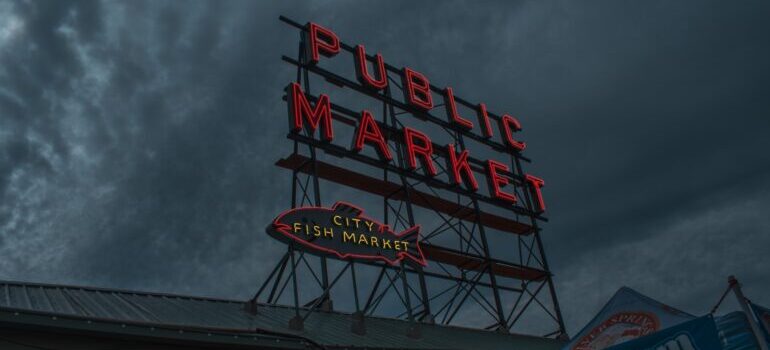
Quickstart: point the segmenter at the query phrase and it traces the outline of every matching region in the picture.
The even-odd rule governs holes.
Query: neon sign
[[[384,164],[391,164],[394,160],[387,142],[398,142],[405,146],[406,168],[416,174],[421,167],[425,176],[435,179],[438,175],[436,157],[445,158],[448,179],[443,182],[450,186],[463,186],[464,190],[475,193],[479,191],[477,176],[479,166],[475,172],[469,161],[471,157],[467,149],[458,154],[455,144],[437,145],[432,142],[430,136],[416,129],[404,126],[399,129],[377,121],[375,114],[364,109],[356,116],[357,124],[349,150],[358,153],[370,146],[378,155],[378,161]],[[507,153],[520,153],[528,146],[516,136],[523,128],[518,119],[508,114],[499,116],[490,113],[483,102],[473,106],[479,124],[460,114],[459,99],[451,87],[438,89],[431,85],[428,77],[413,69],[405,67],[399,70],[404,96],[398,107],[407,110],[420,119],[431,117],[430,111],[438,107],[434,93],[442,99],[446,117],[441,126],[446,126]],[[334,139],[334,106],[327,94],[321,94],[317,97],[307,95],[298,83],[290,83],[286,88],[290,128],[293,134],[313,138],[316,133],[322,142],[331,143]],[[492,160],[485,160],[481,172],[487,181],[489,199],[511,206],[520,203],[515,188],[520,187],[530,192],[533,198],[533,213],[542,214],[546,208],[541,191],[545,181],[527,173],[519,178],[512,177],[513,170],[503,163]],[[392,98],[382,92],[391,84],[388,73],[389,69],[381,54],[367,55],[364,46],[358,44],[354,49],[354,66],[357,80],[366,93],[382,98]],[[306,27],[307,35],[305,54],[308,59],[307,65],[314,68],[325,59],[331,59],[341,52],[343,45],[334,32],[315,23],[308,23]],[[494,139],[493,124],[497,124],[498,141]]]
[[[555,291],[540,238],[539,222],[547,222],[542,192],[544,181],[524,170],[531,161],[524,153],[532,145],[525,142],[522,123],[512,114],[496,113],[493,106],[464,99],[461,86],[436,85],[418,69],[390,65],[379,52],[362,45],[343,42],[333,31],[313,23],[302,24],[282,16],[280,20],[298,30],[299,40],[296,56],[281,55],[282,60],[296,68],[296,77],[286,86],[282,99],[287,103],[289,127],[285,137],[293,142],[293,151],[275,162],[276,166],[291,171],[291,208],[277,216],[266,229],[270,236],[286,244],[288,249],[252,300],[257,301],[264,291],[267,303],[277,303],[290,281],[293,285],[295,316],[289,323],[290,329],[301,330],[304,319],[316,308],[331,310],[331,290],[342,276],[351,275],[353,294],[358,297],[360,286],[369,297],[361,308],[356,298],[356,315],[375,314],[382,298],[397,294],[406,311],[401,316],[412,322],[407,335],[419,339],[419,322],[433,323],[440,317],[448,325],[467,303],[479,302],[494,320],[489,329],[510,330],[529,305],[510,307],[502,293],[536,301],[560,328],[551,335],[565,335]],[[366,217],[360,208],[337,200],[337,196],[350,190],[368,201],[382,201],[376,220]],[[318,285],[324,293],[300,296],[299,286]],[[370,272],[379,271],[378,278],[359,280],[353,267]],[[354,320],[355,334],[363,334],[363,316]],[[345,260],[343,269],[334,269],[327,259]],[[540,291],[550,291],[550,302],[540,303]],[[522,284],[537,283],[536,292],[520,289]],[[303,259],[311,254],[321,262],[317,266]],[[489,236],[493,237],[500,248],[493,254]],[[301,316],[299,310],[302,305],[309,306],[308,314]],[[403,293],[394,283],[396,278],[403,280]],[[457,284],[458,288],[445,289],[446,280]],[[298,274],[299,269],[309,270],[310,274]],[[420,238],[420,222],[426,235]],[[300,267],[295,252],[305,264]],[[416,279],[420,283],[414,288],[410,284]]]
[[[425,267],[427,263],[420,246],[419,233],[420,225],[413,226],[401,233],[394,233],[389,226],[365,216],[362,209],[344,202],[337,202],[331,208],[317,207],[302,207],[289,210],[279,215],[268,228],[267,232],[276,239],[286,243],[297,243],[307,251],[315,254],[334,256],[340,259],[380,260],[394,266],[406,259]]]

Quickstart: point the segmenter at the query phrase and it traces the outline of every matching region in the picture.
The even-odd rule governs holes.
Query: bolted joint
[[[413,339],[420,339],[421,337],[421,329],[419,325],[417,324],[412,324],[407,330],[406,334],[408,338]]]
[[[289,329],[297,331],[301,331],[304,330],[304,322],[302,318],[298,315],[295,315],[289,322]]]
[[[358,311],[352,314],[351,332],[358,335],[365,335],[366,333],[365,320],[363,312]]]
[[[258,305],[256,301],[257,300],[250,300],[244,304],[244,311],[252,315],[256,315],[257,313]]]
[[[319,306],[320,310],[329,312],[333,311],[333,301],[327,296],[326,296]]]

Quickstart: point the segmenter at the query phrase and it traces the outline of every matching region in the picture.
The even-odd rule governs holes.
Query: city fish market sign
[[[419,225],[412,227],[401,233],[394,233],[389,226],[364,216],[361,209],[350,204],[342,202],[338,202],[330,208],[316,207],[304,207],[289,210],[279,215],[267,229],[268,233],[275,238],[288,244],[295,243],[303,247],[309,252],[322,255],[332,255],[342,259],[351,258],[369,260],[379,260],[395,265],[405,259],[426,266],[426,261],[419,244]]]

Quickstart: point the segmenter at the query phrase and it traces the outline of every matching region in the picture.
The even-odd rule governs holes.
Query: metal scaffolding
[[[383,315],[383,300],[394,300],[401,308],[396,316],[414,322],[409,334],[419,338],[422,323],[457,324],[458,314],[472,307],[490,320],[481,327],[508,332],[536,313],[547,316],[536,318],[537,322],[551,321],[550,331],[539,335],[553,338],[566,335],[560,309],[540,235],[539,222],[548,221],[536,211],[532,196],[525,185],[525,173],[522,165],[530,160],[494,140],[460,130],[443,119],[412,107],[394,96],[401,94],[403,89],[393,77],[401,72],[398,68],[386,64],[389,85],[382,91],[373,91],[358,83],[309,62],[304,49],[308,27],[281,16],[282,21],[300,30],[300,46],[296,58],[283,56],[285,62],[296,67],[296,79],[311,102],[319,98],[311,93],[311,80],[320,78],[336,86],[357,92],[382,103],[380,125],[394,156],[392,163],[385,163],[376,158],[352,151],[345,147],[315,139],[309,132],[288,134],[294,145],[292,154],[280,160],[275,164],[292,172],[292,192],[291,207],[322,206],[321,182],[344,186],[382,198],[383,222],[397,232],[416,225],[416,210],[438,226],[422,235],[422,249],[430,263],[427,267],[403,262],[396,266],[374,261],[346,261],[340,270],[332,274],[327,257],[311,255],[292,243],[253,298],[255,309],[259,303],[278,303],[282,298],[291,300],[296,315],[289,325],[295,329],[302,329],[305,320],[318,310],[333,310],[331,289],[343,279],[348,279],[354,297],[353,332],[365,334],[364,315]],[[403,119],[416,117],[434,125],[452,139],[458,153],[464,150],[469,141],[510,156],[510,172],[505,173],[512,181],[519,201],[512,205],[405,168],[406,154],[402,143],[396,142],[398,130],[404,127]],[[334,120],[350,127],[357,125],[361,114],[336,104],[331,105]],[[495,235],[507,235],[516,242],[503,254],[493,254],[490,240]],[[379,177],[336,165],[333,161],[380,169]],[[440,176],[448,171],[441,159],[446,157],[446,149],[436,144],[434,158]],[[309,298],[301,298],[298,288],[316,285],[321,292]],[[469,162],[474,171],[483,171],[484,161],[469,157]],[[341,42],[342,53],[355,54],[355,48]],[[456,102],[468,108],[476,106],[456,96]],[[361,279],[365,274],[375,282],[363,284]],[[490,117],[499,121],[500,117],[490,113]],[[430,86],[435,93],[443,90]]]

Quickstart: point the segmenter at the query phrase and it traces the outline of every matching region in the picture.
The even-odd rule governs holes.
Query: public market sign
[[[388,100],[392,98],[388,92],[393,69],[399,72],[404,99],[390,103],[421,119],[436,122],[439,126],[453,129],[467,137],[482,142],[502,153],[520,153],[526,148],[526,144],[515,136],[523,129],[518,119],[508,114],[497,115],[488,111],[484,102],[473,105],[478,122],[470,120],[459,112],[461,105],[468,107],[468,103],[456,96],[451,86],[440,89],[433,86],[425,75],[408,67],[397,70],[385,63],[381,54],[368,55],[363,45],[357,45],[354,49],[355,74],[362,91],[371,96]],[[407,170],[417,172],[420,164],[427,177],[435,178],[439,176],[433,156],[442,156],[445,160],[447,169],[444,183],[476,193],[479,189],[477,175],[469,161],[471,157],[468,150],[458,151],[455,144],[435,145],[428,134],[406,126],[388,133],[383,132],[388,126],[377,121],[374,112],[361,110],[349,151],[360,152],[367,147],[373,147],[382,163],[393,163],[393,156],[387,142],[400,142],[406,149]],[[320,134],[321,141],[331,143],[335,138],[332,102],[328,95],[308,96],[299,83],[293,82],[286,87],[289,123],[292,133],[300,135],[303,131],[310,135]],[[520,201],[513,188],[517,185],[531,192],[534,204],[533,213],[543,213],[546,207],[541,192],[545,181],[535,176],[527,174],[518,180],[510,176],[512,170],[503,162],[489,159],[484,162],[483,175],[487,179],[489,198],[508,205],[515,205]],[[315,23],[308,23],[305,28],[307,39],[305,45],[306,66],[313,68],[323,60],[331,59],[341,52],[341,42],[334,32]],[[442,105],[446,120],[437,120],[429,112]],[[436,103],[435,99],[443,99],[442,103]]]
[[[398,265],[404,258],[425,267],[426,261],[421,249],[419,239],[419,224],[400,233],[393,232],[390,227],[364,215],[363,210],[346,202],[338,202],[330,208],[318,207],[302,207],[289,210],[279,215],[268,228],[268,233],[275,238],[288,244],[295,243],[309,252],[320,255],[331,255],[341,259],[380,260],[392,265]]]

